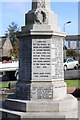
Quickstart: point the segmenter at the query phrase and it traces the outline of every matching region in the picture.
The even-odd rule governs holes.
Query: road
[[[64,71],[64,79],[80,79],[80,69],[76,70],[70,70]]]
[[[80,69],[76,70],[70,70],[64,71],[64,79],[80,79]],[[11,81],[9,77],[8,77],[4,75],[5,76],[0,75],[0,81],[4,81],[9,80]],[[12,75],[10,76],[14,76],[11,78],[13,80],[15,80],[14,73],[10,73]]]

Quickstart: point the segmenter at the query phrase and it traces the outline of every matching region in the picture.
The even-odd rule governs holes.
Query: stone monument
[[[66,34],[61,32],[60,28],[57,27],[57,18],[56,14],[52,11],[50,9],[50,2],[47,1],[49,0],[36,0],[34,1],[32,0],[32,10],[28,12],[25,16],[25,26],[22,27],[21,31],[17,35],[19,39],[19,80],[16,85],[16,91],[15,95],[11,95],[6,99],[5,104],[8,109],[12,109],[14,111],[8,111],[10,110],[5,111],[5,109],[2,110],[5,118],[17,117],[22,118],[77,118],[78,116],[78,109],[77,111],[78,103],[76,98],[75,98],[71,95],[66,93],[66,84],[64,81],[63,60],[63,41],[66,35],[64,35]]]

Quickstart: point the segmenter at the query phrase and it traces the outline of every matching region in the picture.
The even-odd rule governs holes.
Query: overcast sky
[[[27,13],[31,8],[31,2],[0,2],[0,18],[3,18],[0,20],[1,28],[3,29],[0,29],[0,36],[4,35],[10,23],[11,24],[13,21],[18,24],[19,27],[24,26],[25,22],[25,13]],[[68,21],[69,20],[71,20],[71,24],[66,25],[65,27],[66,29],[66,33],[69,34],[78,34],[78,2],[51,2],[51,10],[55,11],[53,12],[57,14],[58,22],[58,26],[60,26],[62,31],[63,31],[63,27],[64,23]],[[2,6],[2,10],[1,8]]]

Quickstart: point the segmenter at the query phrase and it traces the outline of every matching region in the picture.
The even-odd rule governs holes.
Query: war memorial
[[[63,42],[65,38],[66,34],[62,32],[61,31],[59,27],[57,25],[57,16],[50,8],[50,2],[47,0],[36,0],[34,1],[32,0],[32,9],[26,14],[25,15],[25,24],[26,25],[21,28],[21,32],[18,33],[17,36],[19,39],[19,80],[16,85],[16,93],[13,95],[9,95],[5,102],[5,108],[0,109],[3,118],[17,118],[21,120],[21,119],[26,118],[73,118],[78,118],[78,103],[76,98],[69,94],[67,94],[67,86],[65,82],[64,81],[63,60]]]

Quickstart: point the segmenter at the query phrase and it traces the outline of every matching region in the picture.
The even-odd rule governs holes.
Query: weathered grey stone
[[[32,9],[43,8],[50,9],[50,4],[49,0],[32,0]]]
[[[39,80],[43,81],[46,80],[47,81],[51,80],[49,81],[56,80],[64,80],[63,65],[63,51],[62,53],[63,45],[63,37],[51,36],[52,35],[47,36],[47,32],[45,38],[43,37],[45,36],[41,36],[40,40],[38,35],[34,37],[33,36],[33,40],[32,37],[28,37],[23,39],[25,40],[20,40],[20,69],[19,68],[20,76],[20,80],[25,80],[26,82],[26,80],[30,81],[31,80],[29,79],[37,81],[36,80],[40,81]]]
[[[19,43],[19,78],[20,78],[16,85],[16,94],[13,96],[8,96],[8,98],[5,103],[7,108],[11,109],[11,111],[9,110],[1,109],[2,112],[3,110],[4,118],[32,118],[78,118],[78,103],[76,98],[75,98],[71,95],[67,95],[66,92],[66,84],[64,81],[63,60],[63,42],[64,38],[66,35],[59,30],[61,29],[57,27],[57,15],[50,10],[50,5],[47,0],[35,0],[35,1],[32,5],[32,10],[28,12],[25,16],[25,26],[22,27],[21,32],[18,33]]]
[[[30,83],[24,82],[19,82],[17,83],[16,92],[16,97],[20,99],[29,100],[56,100],[64,98],[66,95],[66,85],[63,81],[61,82],[62,81],[57,82],[53,82],[53,83],[49,81],[47,82],[48,81],[42,82],[41,82],[37,80],[38,81]]]
[[[59,100],[41,100],[37,101],[39,100],[28,101],[24,100],[10,99],[6,99],[6,104],[7,108],[20,111],[27,112],[62,112],[71,110],[76,109],[77,111],[78,107],[78,104],[77,99],[72,96],[73,95],[68,94],[68,95],[64,97],[66,98]]]
[[[77,117],[75,116],[78,116],[77,109],[70,110],[65,112],[27,112],[29,113],[24,112],[12,111],[10,110],[0,109],[0,111],[3,111],[3,113],[5,116],[4,112],[5,114],[6,112],[6,116],[3,117],[4,118],[6,119],[6,117],[7,116],[7,119],[10,118],[18,118],[19,120],[23,120],[23,118],[29,119],[27,118],[32,118],[32,120],[33,120],[33,118],[36,120],[36,118],[39,120],[41,118],[49,119],[47,118],[51,119],[50,118],[54,120],[56,119],[57,120],[58,117],[60,120],[64,119],[63,120],[67,119],[65,118],[72,120],[77,120]],[[60,119],[61,118],[63,119]]]

